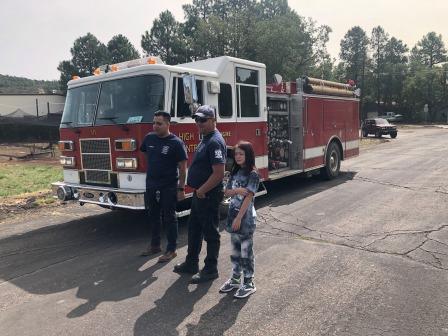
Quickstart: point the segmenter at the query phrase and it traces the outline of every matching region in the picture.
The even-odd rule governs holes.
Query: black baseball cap
[[[201,105],[192,116],[194,120],[196,117],[209,118],[215,118],[215,111],[213,107],[209,105]]]

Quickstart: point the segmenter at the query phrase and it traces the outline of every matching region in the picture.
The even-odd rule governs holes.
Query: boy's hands
[[[241,217],[240,219],[237,215],[234,220],[232,224],[232,230],[236,232],[237,231],[239,231],[241,224]]]
[[[247,189],[245,188],[241,188],[241,187],[239,188],[235,188],[234,190],[236,195],[247,196],[249,193]]]

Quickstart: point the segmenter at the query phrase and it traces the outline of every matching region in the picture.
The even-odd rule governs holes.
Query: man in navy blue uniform
[[[211,280],[218,277],[217,263],[220,245],[219,220],[219,206],[223,196],[223,188],[222,184],[226,160],[226,144],[221,134],[216,128],[216,115],[213,107],[205,105],[198,108],[193,116],[200,132],[203,137],[197,148],[196,152],[188,172],[187,184],[194,189],[188,226],[188,252],[185,262],[175,266],[174,271],[178,273],[196,274],[191,279],[191,283],[199,283]],[[201,250],[203,238],[207,244],[207,254],[204,267],[199,273],[199,254]]]
[[[177,202],[185,198],[185,194],[184,190],[185,184],[187,161],[187,154],[185,146],[182,140],[169,131],[170,121],[170,114],[166,112],[160,111],[155,113],[153,123],[153,128],[154,132],[146,135],[140,148],[140,150],[146,154],[147,160],[147,169],[145,202],[149,210],[149,216],[152,227],[152,232],[151,245],[142,253],[142,257],[156,254],[161,252],[161,218],[166,231],[167,243],[165,254],[160,257],[158,262],[168,262],[177,256],[176,252],[178,231],[178,224],[175,212]]]

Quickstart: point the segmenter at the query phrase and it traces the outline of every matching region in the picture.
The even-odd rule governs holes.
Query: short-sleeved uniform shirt
[[[166,137],[161,138],[154,133],[148,133],[141,144],[140,150],[147,153],[147,165],[146,188],[175,187],[178,181],[178,163],[181,161],[187,160],[187,152],[183,141],[174,134],[170,134]]]
[[[213,172],[212,166],[216,164],[226,164],[226,145],[224,139],[218,130],[214,130],[214,131],[206,135],[199,144],[190,167],[189,167],[187,183],[191,188],[198,189],[206,182]]]
[[[250,192],[255,195],[258,189],[260,180],[258,173],[256,171],[252,171],[247,175],[241,168],[237,173],[231,176],[227,183],[226,188],[227,189],[245,188]],[[252,199],[251,203],[247,209],[241,221],[240,234],[247,234],[252,233],[255,229],[255,221],[256,213],[254,205],[254,199]],[[234,195],[230,200],[228,217],[227,221],[226,230],[233,233],[231,226],[235,217],[238,213],[245,197],[240,195]]]

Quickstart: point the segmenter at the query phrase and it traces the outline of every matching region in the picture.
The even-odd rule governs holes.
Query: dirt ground
[[[34,162],[47,162],[49,163],[58,162],[59,152],[57,145],[46,143],[0,143],[0,162],[14,161],[18,161],[27,164],[31,164]]]

